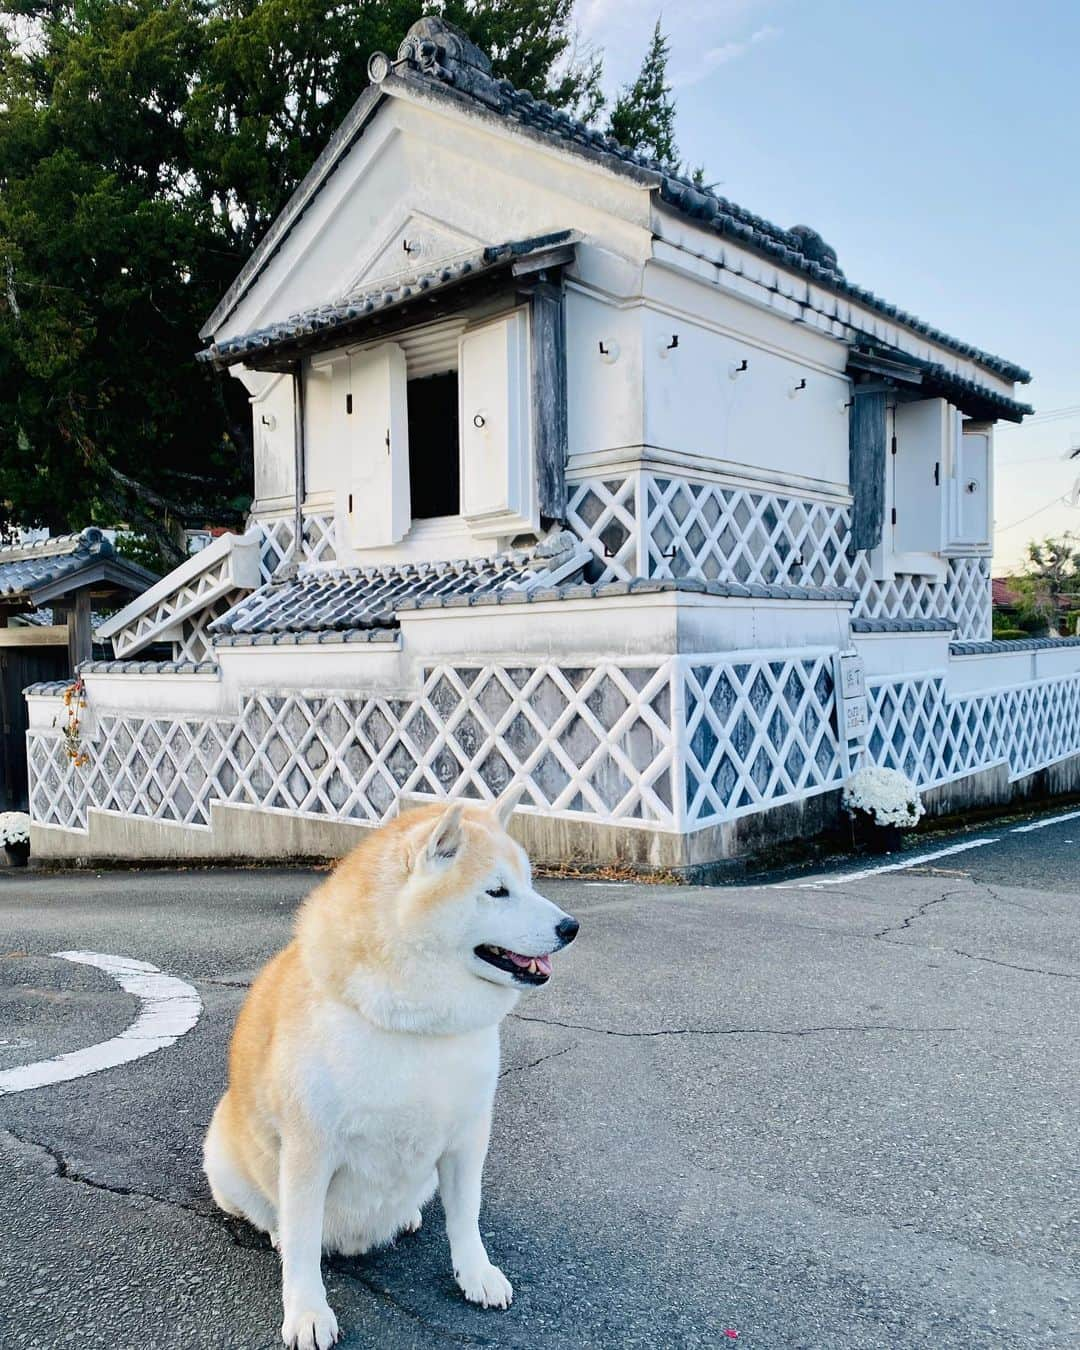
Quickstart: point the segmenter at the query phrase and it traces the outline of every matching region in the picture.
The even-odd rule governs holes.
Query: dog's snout
[[[555,931],[564,946],[572,942],[577,935],[580,927],[579,922],[571,916],[565,916],[556,926]]]

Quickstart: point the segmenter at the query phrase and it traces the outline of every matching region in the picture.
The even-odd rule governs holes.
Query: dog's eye
[[[491,897],[499,899],[503,898],[507,898],[509,894],[508,889],[504,886],[500,886],[495,888],[487,890],[486,894]]]

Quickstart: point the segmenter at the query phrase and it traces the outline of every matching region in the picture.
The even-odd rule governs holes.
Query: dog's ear
[[[463,842],[462,818],[463,810],[463,803],[455,802],[449,806],[437,820],[427,840],[423,854],[424,861],[429,865],[449,862],[458,854]]]
[[[524,790],[521,785],[516,785],[504,792],[494,805],[494,814],[500,827],[505,830],[508,826],[514,812],[521,799]]]

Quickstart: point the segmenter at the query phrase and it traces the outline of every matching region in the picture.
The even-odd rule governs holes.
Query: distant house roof
[[[1000,607],[1014,607],[1021,602],[1022,596],[1013,588],[1015,580],[1011,577],[991,578],[992,605]],[[1075,609],[1080,603],[1080,598],[1075,594],[1059,594],[1056,598],[1056,607],[1063,612]]]
[[[810,227],[799,225],[786,230],[683,176],[678,169],[632,151],[609,136],[492,74],[491,60],[459,29],[439,17],[426,17],[411,26],[394,59],[377,52],[368,64],[372,85],[360,97],[201,331],[205,338],[217,332],[363,132],[383,100],[398,91],[438,98],[479,115],[499,117],[534,136],[654,189],[666,207],[810,279],[816,285],[850,299],[1010,381],[1027,383],[1031,376],[1024,368],[955,338],[845,279],[834,250]]]
[[[437,300],[448,300],[452,292],[475,296],[477,285],[500,276],[519,274],[544,262],[557,267],[571,260],[578,235],[565,231],[489,247],[449,260],[433,270],[402,277],[345,296],[335,303],[295,313],[281,321],[264,325],[255,331],[215,343],[197,354],[198,360],[222,366],[243,362],[256,368],[279,367],[294,359],[299,351],[341,342],[376,323],[397,316],[414,321],[416,313]]]
[[[89,586],[114,587],[120,590],[140,592],[157,580],[156,575],[138,564],[116,555],[112,544],[99,529],[91,527],[79,533],[50,538],[37,543],[0,548],[0,607],[21,607],[36,608],[68,593]]]
[[[578,576],[593,555],[568,532],[560,532],[529,551],[517,550],[498,555],[447,562],[390,564],[364,568],[313,569],[283,580],[273,580],[242,600],[209,626],[214,635],[240,635],[338,632],[396,626],[398,609],[422,598],[454,595],[465,601],[502,589],[531,589]]]

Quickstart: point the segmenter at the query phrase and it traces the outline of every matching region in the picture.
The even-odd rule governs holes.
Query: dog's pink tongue
[[[506,955],[518,968],[528,968],[534,960],[539,972],[549,976],[552,972],[550,955],[545,955],[534,957],[529,957],[507,950]]]

